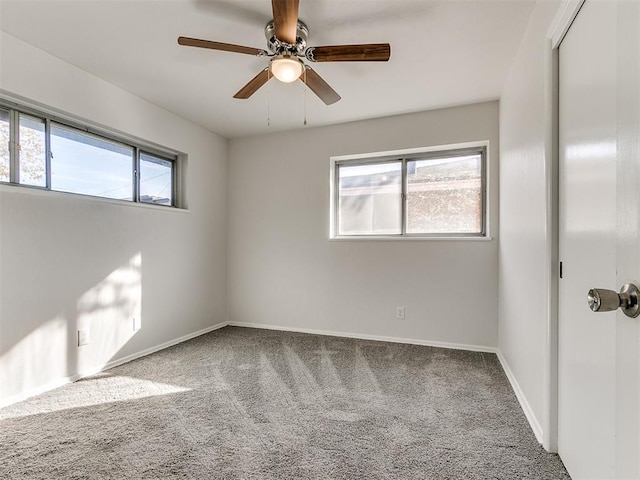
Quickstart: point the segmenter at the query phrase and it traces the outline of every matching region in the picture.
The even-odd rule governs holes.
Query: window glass
[[[400,152],[378,157],[336,160],[334,166],[336,174],[331,186],[334,223],[331,230],[333,236],[446,236],[486,236],[485,210],[486,182],[485,174],[486,146],[461,146],[460,148],[419,153],[412,151],[404,158]]]
[[[402,178],[402,162],[395,162],[360,165],[338,165],[338,235],[379,235],[402,234]]]
[[[480,154],[448,158],[430,158],[426,160],[412,160],[407,162],[407,234],[440,234],[464,234],[483,233],[482,196],[482,158]]]
[[[57,124],[53,124],[51,128],[51,190],[85,194],[102,197],[133,201],[133,167],[134,149],[130,146],[95,136],[72,128]]]
[[[169,206],[173,204],[173,187],[173,162],[141,151],[140,156],[140,185],[139,189],[141,202],[150,203]]]
[[[9,150],[10,133],[9,112],[5,110],[0,110],[0,182],[10,182],[10,148]]]
[[[42,119],[21,114],[19,116],[19,143],[18,150],[19,172],[19,183],[23,184],[43,187],[46,186],[46,154],[45,131],[45,123]]]

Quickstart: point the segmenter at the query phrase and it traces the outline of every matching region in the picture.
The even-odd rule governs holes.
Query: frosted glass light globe
[[[291,83],[298,79],[302,73],[303,69],[303,65],[301,61],[288,56],[284,56],[272,59],[270,65],[271,72],[275,78],[284,83]]]

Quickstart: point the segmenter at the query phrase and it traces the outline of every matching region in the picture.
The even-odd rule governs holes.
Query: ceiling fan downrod
[[[296,39],[295,44],[289,44],[277,38],[275,32],[276,30],[274,20],[270,20],[265,27],[265,36],[267,40],[267,48],[275,55],[285,54],[288,53],[297,56],[303,56],[306,48],[309,30],[306,24],[300,20],[297,21]]]

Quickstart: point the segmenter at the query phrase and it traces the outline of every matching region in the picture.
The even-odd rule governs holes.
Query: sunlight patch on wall
[[[49,385],[52,380],[67,377],[67,321],[61,314],[45,323],[35,330],[31,332],[12,347],[0,358],[0,372],[4,375],[0,376],[0,386],[4,391],[4,386],[12,386],[16,393],[30,390],[35,385]]]
[[[141,324],[141,310],[142,280],[141,276],[142,254],[138,253],[132,257],[129,261],[109,274],[106,278],[83,294],[77,301],[77,330],[89,332],[89,343],[78,347],[78,372],[82,374],[96,371],[105,366],[114,356],[133,336]]]

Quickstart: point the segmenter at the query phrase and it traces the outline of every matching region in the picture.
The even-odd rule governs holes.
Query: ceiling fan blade
[[[298,15],[299,0],[272,0],[273,19],[275,28],[275,35],[278,40],[293,45],[296,43],[296,39]]]
[[[327,84],[322,77],[309,67],[305,66],[305,72],[299,77],[327,106],[335,103],[341,99],[340,95]]]
[[[234,98],[241,99],[247,99],[253,95],[258,89],[268,82],[271,77],[268,67],[259,73],[243,87],[234,95]]]
[[[178,39],[178,44],[185,46],[204,48],[246,54],[257,56],[264,56],[268,54],[265,50],[256,48],[218,42],[198,39],[180,36]]]
[[[391,48],[388,43],[380,43],[378,44],[367,44],[345,45],[327,46],[311,47],[306,50],[305,54],[308,59],[315,62],[329,62],[352,61],[388,61],[390,58]]]

